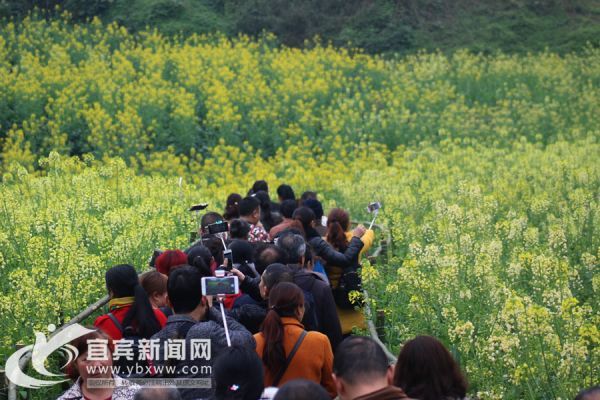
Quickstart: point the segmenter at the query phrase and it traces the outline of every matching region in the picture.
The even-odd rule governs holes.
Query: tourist
[[[293,219],[293,215],[294,211],[297,207],[297,204],[295,200],[286,200],[281,203],[280,208],[280,213],[283,218],[281,222],[277,225],[273,227],[269,230],[269,235],[270,239],[274,239],[278,236],[280,232],[290,228],[303,229],[300,223]]]
[[[229,225],[230,239],[236,239],[247,240],[250,232],[250,224],[246,220],[240,219],[234,219],[230,221]]]
[[[329,284],[318,274],[308,269],[306,264],[307,244],[301,235],[283,233],[278,241],[278,246],[287,252],[287,264],[294,273],[294,282],[307,293],[307,303],[314,303],[314,309],[315,315],[307,314],[305,320],[307,329],[315,329],[324,334],[329,338],[331,345],[334,350],[341,341],[342,337],[341,327],[335,305],[335,302]]]
[[[304,379],[297,379],[286,382],[277,392],[273,400],[331,400],[330,396],[324,388],[315,382]]]
[[[347,268],[356,264],[360,252],[365,244],[361,241],[361,237],[365,232],[364,227],[357,227],[351,232],[352,237],[346,249],[342,252],[338,251],[323,239],[314,227],[315,215],[313,211],[307,207],[300,207],[294,211],[293,218],[297,220],[302,226],[307,243],[311,246],[314,255],[320,258],[330,265],[340,266],[343,268]]]
[[[239,218],[239,204],[242,199],[241,195],[235,193],[231,193],[226,200],[226,204],[225,209],[223,215],[223,219],[229,222],[234,219]]]
[[[259,180],[255,181],[252,187],[248,193],[248,196],[252,196],[250,195],[260,192],[258,191],[263,191],[269,194],[269,188],[267,182],[264,180]],[[276,213],[279,212],[279,203],[273,202],[275,201],[270,201],[270,207],[271,211]],[[269,197],[271,197],[270,194]]]
[[[264,375],[261,361],[255,350],[247,347],[233,346],[223,350],[214,363],[213,372],[213,376],[215,388],[215,392],[211,400],[257,400],[260,396],[264,389]]]
[[[166,250],[156,258],[155,265],[156,270],[161,273],[168,276],[173,268],[183,265],[186,265],[188,262],[188,257],[186,253],[180,250],[177,249],[173,250]]]
[[[272,210],[270,198],[267,192],[263,191],[258,191],[252,195],[259,200],[260,204],[260,221],[262,225],[267,232],[273,227],[277,225],[282,222],[282,217],[280,213]]]
[[[352,336],[345,339],[338,347],[335,354],[333,368],[334,374],[333,378],[340,400],[386,400],[407,399],[406,394],[399,388],[392,385],[394,368],[390,365],[382,348],[372,338],[361,336]]]
[[[259,243],[256,244],[254,257],[256,270],[260,276],[268,266],[275,263],[286,263],[286,257],[284,251],[280,248],[273,244],[269,243]]]
[[[168,292],[169,302],[174,312],[168,319],[166,326],[151,338],[160,340],[161,346],[160,354],[164,354],[164,347],[169,339],[186,339],[187,350],[184,359],[171,366],[176,368],[175,376],[191,378],[211,378],[205,374],[212,368],[213,361],[228,346],[225,331],[224,324],[219,307],[210,307],[210,298],[202,295],[201,282],[202,276],[196,268],[189,266],[184,266],[173,271],[169,277],[168,284]],[[240,324],[232,318],[226,316],[226,320],[232,345],[246,346],[252,349],[255,344],[251,334]],[[211,353],[209,358],[192,358],[190,354],[190,341],[198,339],[206,339],[210,340]],[[180,391],[184,399],[206,398],[213,394],[213,388],[182,388]],[[166,360],[162,359],[156,360],[157,364],[167,364],[172,359]]]
[[[310,198],[302,202],[302,206],[310,208],[314,212],[315,216],[314,222],[313,226],[320,236],[325,236],[327,228],[322,223],[324,213],[322,205],[320,201],[316,200],[316,198]]]
[[[76,382],[56,400],[94,399],[129,400],[133,400],[136,393],[140,387],[116,375],[112,375],[112,358],[114,347],[109,336],[100,331],[96,330],[79,337],[72,341],[70,344],[76,351],[77,356],[66,368],[67,375]],[[89,340],[93,340],[94,345],[106,343],[106,350],[104,355],[100,356],[88,357]],[[110,384],[102,385],[90,385],[88,379],[112,381]],[[99,351],[98,347],[94,347],[94,351]]]
[[[265,242],[270,240],[268,234],[260,224],[260,201],[254,197],[246,197],[241,201],[239,206],[240,218],[244,220],[250,224],[250,231],[248,235],[248,241],[253,242]]]
[[[123,264],[110,268],[105,275],[105,279],[110,298],[108,305],[110,309],[108,313],[99,317],[95,320],[94,325],[115,340],[122,339],[124,335],[133,335],[148,339],[162,328],[166,323],[167,317],[159,310],[153,308],[144,289],[141,285],[136,271],[132,266]]]
[[[285,184],[281,184],[277,189],[277,190],[278,197],[280,205],[283,201],[288,200],[292,200],[296,201],[295,193],[294,192],[290,185]]]
[[[200,245],[196,245],[188,250],[187,255],[187,264],[191,266],[196,268],[200,273],[202,277],[212,276],[217,266],[217,264],[210,250],[206,246]]]
[[[304,298],[302,290],[293,283],[284,282],[277,284],[269,293],[269,309],[260,333],[254,335],[256,342],[256,351],[262,359],[265,370],[264,386],[274,386],[278,387],[293,379],[302,378],[310,380],[325,387],[331,397],[335,397],[336,393],[332,377],[333,355],[329,341],[325,335],[314,331],[306,332],[301,322],[304,312]]]
[[[373,230],[365,230],[363,226],[356,227],[364,231],[360,238],[363,246],[359,254],[352,259],[350,263],[340,266],[333,263],[327,263],[325,269],[333,290],[343,334],[350,334],[354,328],[365,329],[366,323],[364,313],[357,307],[361,305],[350,301],[349,295],[349,291],[354,290],[360,291],[361,285],[359,268],[361,255],[368,251],[374,240],[374,234]],[[334,208],[329,213],[327,220],[327,224],[326,241],[336,250],[343,253],[348,249],[355,232],[349,230],[350,226],[350,216],[345,210],[338,208]],[[344,281],[344,285],[340,285],[342,276]]]
[[[422,400],[455,399],[464,399],[467,391],[467,382],[455,360],[441,342],[432,336],[418,336],[404,344],[400,352],[395,368],[393,383],[404,390],[409,397]]]
[[[172,314],[172,310],[168,307],[167,300],[167,276],[157,271],[153,270],[140,275],[140,283],[144,289],[153,308],[158,309],[167,317]]]

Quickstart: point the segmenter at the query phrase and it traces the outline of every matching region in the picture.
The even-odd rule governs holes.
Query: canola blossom
[[[0,26],[0,130],[4,139],[1,155],[6,164],[14,160],[33,170],[37,155],[57,151],[63,154],[93,153],[98,159],[106,155],[123,157],[128,163],[141,160],[144,154],[171,149],[186,156],[207,155],[220,138],[237,147],[247,142],[267,156],[308,139],[326,151],[331,151],[334,141],[383,143],[391,148],[428,141],[435,143],[449,139],[468,145],[474,141],[504,147],[517,138],[545,144],[561,140],[575,140],[597,135],[600,124],[599,103],[600,50],[589,47],[582,54],[559,55],[548,53],[522,56],[501,54],[486,56],[460,51],[450,55],[435,53],[389,58],[367,55],[352,49],[339,49],[316,42],[306,50],[273,46],[268,36],[256,42],[243,36],[231,40],[218,35],[165,38],[153,30],[133,35],[115,24],[105,25],[96,19],[84,25],[69,24],[68,15],[48,22],[34,15],[19,23],[9,22]]]
[[[45,331],[48,324],[61,325],[105,294],[104,272],[115,264],[130,263],[143,272],[154,248],[185,248],[198,222],[189,205],[208,201],[211,210],[222,211],[228,193],[245,193],[256,179],[266,179],[272,189],[285,182],[297,191],[317,190],[326,211],[333,207],[347,208],[355,221],[369,219],[364,206],[375,199],[384,205],[378,220],[390,229],[392,244],[388,259],[363,265],[362,274],[372,308],[385,311],[387,345],[397,354],[403,342],[421,333],[436,336],[450,349],[468,376],[471,396],[486,399],[573,398],[579,389],[595,384],[600,374],[600,274],[600,177],[599,110],[600,52],[595,48],[578,55],[481,56],[462,52],[449,56],[437,53],[387,59],[317,44],[306,50],[271,47],[268,37],[258,41],[197,36],[168,40],[153,31],[134,36],[115,25],[72,25],[66,21],[29,18],[21,23],[6,23],[0,30],[0,173],[0,365],[19,344],[33,343],[34,331]],[[32,398],[52,398],[59,390],[55,392],[32,391]]]
[[[385,204],[380,221],[391,228],[394,255],[384,264],[364,265],[363,277],[376,309],[384,309],[387,317],[387,339],[395,353],[401,343],[417,334],[434,334],[449,346],[469,376],[473,393],[485,399],[554,397],[569,398],[581,387],[592,384],[598,373],[599,316],[598,233],[600,172],[598,143],[558,143],[543,149],[524,142],[507,149],[492,149],[481,146],[465,149],[455,145],[398,150],[366,148],[350,152],[345,160],[293,150],[266,160],[259,156],[239,157],[239,148],[223,145],[214,148],[216,156],[195,166],[199,184],[186,175],[180,187],[178,176],[141,176],[119,159],[103,160],[64,158],[55,153],[40,162],[44,169],[39,177],[18,166],[5,175],[0,192],[0,219],[4,228],[0,236],[0,317],[3,321],[0,347],[6,355],[17,341],[31,342],[33,330],[43,330],[48,323],[61,324],[106,293],[102,276],[109,266],[128,261],[143,271],[154,248],[184,248],[197,223],[186,207],[199,201],[209,201],[212,209],[221,210],[227,193],[249,187],[256,177],[265,177],[274,185],[287,181],[298,190],[318,190],[327,209],[336,206],[348,207],[355,219],[367,219],[364,207],[375,195]]]

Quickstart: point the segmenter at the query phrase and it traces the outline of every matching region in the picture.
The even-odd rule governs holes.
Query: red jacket
[[[110,336],[114,340],[119,340],[123,338],[120,330],[116,327],[114,323],[107,314],[100,316],[95,320],[94,325],[95,326]],[[120,323],[122,323],[127,313],[131,307],[131,305],[127,305],[117,309],[112,310],[111,312]],[[167,321],[167,317],[158,309],[154,309],[154,313],[161,327],[161,328],[165,326]]]

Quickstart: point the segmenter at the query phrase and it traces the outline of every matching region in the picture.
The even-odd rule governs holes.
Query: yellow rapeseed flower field
[[[4,142],[0,153],[6,167],[14,159],[30,170],[36,167],[35,155],[58,151],[63,154],[93,153],[96,157],[119,156],[131,163],[149,152],[172,150],[188,157],[193,149],[204,155],[221,139],[238,147],[247,142],[267,155],[274,155],[279,148],[302,144],[305,139],[329,152],[334,141],[383,143],[392,148],[428,141],[435,143],[448,139],[468,146],[472,141],[503,147],[518,139],[545,144],[561,140],[583,139],[598,134],[598,85],[600,50],[589,48],[581,54],[561,56],[550,53],[522,56],[499,54],[492,57],[460,52],[451,55],[424,53],[402,58],[369,56],[357,50],[339,49],[316,42],[308,50],[272,47],[268,36],[256,42],[243,36],[232,40],[218,35],[165,38],[153,31],[132,35],[118,25],[103,25],[98,19],[84,25],[69,24],[68,17],[48,22],[34,15],[19,23],[7,22],[0,27],[0,128]]]
[[[233,40],[215,36],[166,39],[154,31],[131,35],[121,27],[94,22],[76,26],[65,20],[44,21],[33,16],[20,23],[7,22],[0,29],[0,227],[0,365],[19,343],[32,343],[34,331],[44,331],[49,323],[60,325],[105,294],[104,273],[113,264],[130,263],[143,271],[154,248],[184,248],[197,222],[186,208],[205,200],[213,211],[222,211],[228,193],[245,193],[256,179],[266,179],[272,188],[285,182],[297,191],[317,190],[326,210],[337,206],[349,209],[354,220],[366,219],[365,204],[375,199],[384,203],[381,220],[391,231],[393,245],[387,262],[364,266],[363,278],[374,306],[386,312],[387,343],[396,354],[404,341],[420,333],[439,337],[458,359],[470,382],[470,395],[483,399],[573,398],[578,390],[596,383],[600,373],[600,276],[598,272],[600,256],[600,143],[600,50],[562,57],[549,53],[521,56],[436,53],[386,59],[315,43],[309,50],[271,47],[269,37],[256,41],[243,37]],[[47,392],[32,392],[33,396],[51,397]]]

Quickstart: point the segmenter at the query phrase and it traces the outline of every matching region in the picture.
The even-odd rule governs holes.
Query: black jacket
[[[315,254],[325,260],[328,265],[332,265],[346,269],[350,267],[358,266],[359,255],[364,245],[360,238],[354,236],[350,241],[348,246],[344,252],[338,252],[321,237],[319,236],[314,236],[307,240]]]
[[[294,273],[294,281],[303,291],[311,293],[314,303],[314,314],[309,304],[305,304],[306,308],[304,317],[302,322],[307,330],[315,330],[327,335],[334,351],[342,339],[341,327],[330,285],[322,280],[317,274],[307,270],[298,265],[289,265]],[[246,277],[240,285],[240,289],[257,301],[262,301],[260,294],[259,286],[260,278],[250,278]],[[312,318],[313,314],[316,318],[316,323],[314,323]]]
[[[241,282],[239,287],[241,292],[248,295],[258,302],[265,302],[260,293],[259,285],[261,277],[252,278],[247,275],[244,280]]]
[[[329,339],[334,353],[337,346],[342,340],[342,333],[341,326],[331,288],[319,275],[303,268],[299,265],[289,265],[294,271],[294,282],[303,290],[311,293],[314,299],[316,316],[318,323],[318,327],[316,330],[326,335]]]
[[[237,321],[253,334],[260,332],[260,327],[266,316],[267,310],[265,306],[261,304],[262,305],[254,304],[244,304],[231,310],[226,311],[227,316],[234,318]]]

